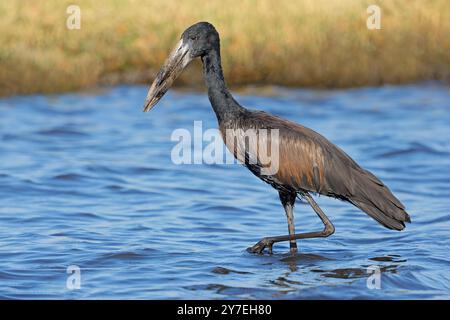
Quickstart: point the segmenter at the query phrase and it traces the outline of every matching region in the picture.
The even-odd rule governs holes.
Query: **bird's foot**
[[[248,248],[247,251],[251,253],[256,253],[260,254],[263,253],[264,249],[267,248],[268,249],[268,253],[271,254],[273,253],[272,249],[274,242],[271,238],[262,238],[258,243],[253,246]]]

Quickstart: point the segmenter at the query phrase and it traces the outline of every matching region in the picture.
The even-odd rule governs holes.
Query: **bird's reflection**
[[[398,267],[407,261],[398,255],[388,255],[369,258],[367,262],[357,267],[339,268],[331,269],[322,267],[334,259],[322,255],[314,254],[290,254],[281,256],[278,260],[286,265],[288,268],[284,274],[269,282],[285,291],[298,290],[300,286],[306,285],[302,280],[303,277],[311,285],[310,280],[312,279],[306,274],[315,273],[325,278],[346,279],[350,279],[367,278],[372,274],[368,268],[374,265],[378,266],[381,273],[397,273]],[[293,273],[297,273],[295,280],[291,278]]]
[[[280,259],[280,261],[286,263],[289,268],[290,272],[294,272],[298,270],[298,265],[306,266],[310,265],[314,265],[321,261],[331,260],[329,258],[316,254],[300,253],[296,253],[298,254],[289,254]]]

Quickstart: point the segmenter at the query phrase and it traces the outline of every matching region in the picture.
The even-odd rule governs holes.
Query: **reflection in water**
[[[291,272],[295,272],[298,268],[298,264],[302,265],[303,266],[309,266],[313,265],[317,262],[329,260],[328,258],[315,254],[300,253],[294,254],[290,254],[285,257],[279,260],[287,264]]]
[[[223,267],[217,267],[213,269],[212,272],[218,274],[228,274],[232,273],[241,274],[248,274],[248,272],[243,271],[239,271],[230,269]]]
[[[321,261],[330,260],[322,256],[311,254],[296,254],[280,259],[280,261],[286,263],[289,269],[289,271],[286,276],[292,272],[296,272],[299,268],[306,267],[312,272],[317,273],[324,277],[343,279],[348,279],[368,277],[371,273],[368,272],[368,268],[374,264],[361,265],[360,267],[354,267],[331,269],[320,269]],[[371,260],[381,262],[393,262],[389,264],[376,264],[382,273],[388,272],[392,273],[396,273],[397,268],[406,260],[401,259],[399,255],[392,256],[368,258]]]
[[[169,140],[174,129],[193,127],[193,121],[203,120],[203,129],[216,128],[217,122],[205,94],[170,92],[150,114],[142,114],[141,107],[147,87],[117,87],[101,93],[19,97],[0,99],[0,298],[112,298],[161,299],[240,298],[263,299],[355,298],[414,299],[450,297],[448,252],[450,219],[450,142],[450,89],[437,85],[416,85],[344,90],[289,90],[275,87],[275,96],[242,95],[238,99],[246,107],[261,109],[303,124],[327,136],[364,166],[384,180],[407,207],[413,222],[402,232],[388,231],[350,205],[323,196],[316,199],[336,226],[336,233],[328,238],[301,241],[299,254],[291,256],[287,244],[276,245],[274,255],[252,255],[244,250],[264,236],[286,233],[285,216],[276,192],[253,176],[245,168],[235,165],[173,165],[170,155],[175,143]],[[297,202],[295,220],[299,230],[317,230],[320,222],[310,209]],[[81,290],[66,290],[67,270],[68,265],[79,265],[82,276]],[[381,290],[369,290],[366,283],[369,266],[379,266],[381,271]]]

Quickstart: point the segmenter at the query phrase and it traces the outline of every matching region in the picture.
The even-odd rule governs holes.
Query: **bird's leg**
[[[291,236],[295,234],[294,216],[293,211],[294,206],[296,198],[296,192],[283,191],[279,191],[279,197],[282,204],[285,210],[286,215],[288,223],[288,231]],[[273,243],[270,240],[270,238],[264,238],[256,245],[248,249],[248,250],[252,252],[256,252],[260,253],[266,246],[268,248],[270,255],[272,252],[272,247]],[[297,244],[295,239],[290,240],[290,249],[292,253],[297,253]]]
[[[264,238],[255,245],[249,249],[250,252],[255,253],[262,253],[266,246],[269,250],[269,253],[272,253],[272,247],[274,243],[285,241],[290,241],[300,239],[312,238],[321,237],[327,237],[334,233],[335,229],[332,223],[309,194],[305,192],[304,196],[310,205],[314,210],[324,224],[324,229],[318,232],[314,232],[302,233],[290,235],[269,237]]]
[[[294,213],[293,211],[296,198],[296,193],[294,192],[286,192],[280,191],[279,194],[280,199],[283,206],[285,210],[286,215],[288,224],[288,231],[291,236],[295,234]],[[296,240],[290,240],[290,249],[291,253],[296,253],[297,251],[297,245]]]

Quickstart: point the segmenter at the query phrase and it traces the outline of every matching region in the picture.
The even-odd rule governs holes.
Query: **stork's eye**
[[[197,36],[192,35],[188,37],[190,38],[188,39],[193,40],[197,40]]]

